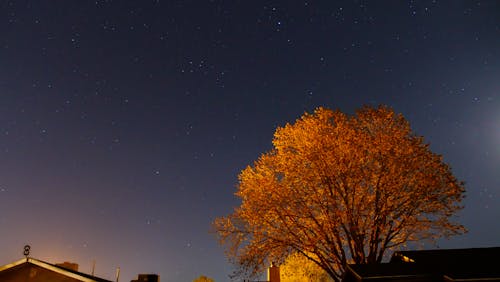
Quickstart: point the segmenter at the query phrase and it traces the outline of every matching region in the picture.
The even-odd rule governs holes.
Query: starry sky
[[[234,195],[238,172],[271,147],[272,135],[276,128],[322,106],[350,113],[363,105],[387,104],[406,116],[415,132],[429,142],[433,151],[442,155],[457,177],[466,182],[467,196],[458,220],[469,229],[469,234],[439,242],[439,247],[483,247],[500,245],[500,181],[498,176],[500,160],[500,1],[226,1],[222,0],[202,1],[24,1],[0,1],[0,265],[21,259],[24,244],[31,244],[33,257],[51,262],[71,261],[79,263],[81,271],[89,273],[95,259],[97,276],[114,280],[116,267],[121,267],[121,281],[130,281],[139,273],[158,273],[164,282],[190,281],[202,274],[226,282],[232,270],[214,236],[208,231],[214,218],[229,214],[239,203]]]

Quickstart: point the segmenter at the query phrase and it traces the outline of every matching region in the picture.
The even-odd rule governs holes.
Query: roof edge
[[[29,261],[29,258],[24,258],[17,261],[13,262],[12,263],[0,266],[0,271],[6,270],[8,269],[16,266]]]
[[[28,258],[28,262],[29,262],[36,265],[63,275],[79,280],[83,282],[94,282],[97,280],[85,277],[76,273],[71,272],[63,268],[58,267],[52,264],[39,260],[32,258]]]
[[[55,272],[68,277],[84,282],[93,282],[97,281],[97,280],[86,277],[73,272],[67,270],[63,268],[58,267],[54,265],[43,261],[28,257],[29,258],[24,258],[19,260],[12,263],[1,266],[0,267],[0,271],[6,270],[22,264],[25,263],[30,263],[51,271]]]

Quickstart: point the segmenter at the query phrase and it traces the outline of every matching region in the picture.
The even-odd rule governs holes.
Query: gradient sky
[[[163,282],[191,281],[201,274],[226,282],[232,270],[214,236],[208,232],[214,217],[228,215],[239,202],[233,195],[239,171],[271,147],[272,135],[275,129],[320,106],[351,112],[365,104],[386,104],[405,115],[416,133],[425,137],[434,152],[441,154],[459,179],[466,182],[467,198],[459,219],[469,230],[468,234],[438,243],[440,247],[479,247],[500,245],[500,59],[500,2],[496,1],[213,1],[0,1],[0,265],[21,259],[24,244],[31,244],[33,257],[52,262],[70,261],[79,263],[81,271],[89,273],[94,259],[98,276],[114,280],[116,266],[121,268],[121,281],[130,281],[138,273],[159,273]]]

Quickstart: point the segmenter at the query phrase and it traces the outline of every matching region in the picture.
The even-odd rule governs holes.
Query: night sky
[[[121,281],[130,281],[139,273],[159,273],[162,282],[190,281],[202,274],[226,282],[232,270],[209,227],[215,217],[229,214],[239,203],[234,195],[238,172],[270,148],[274,130],[321,106],[351,113],[360,106],[385,104],[404,114],[417,134],[424,136],[434,152],[442,154],[457,178],[466,182],[465,207],[458,220],[470,230],[468,234],[439,242],[439,247],[483,247],[500,245],[500,51],[500,1],[346,1],[60,1],[0,1],[0,266],[22,258],[23,244],[31,243],[33,257],[51,262],[71,261],[79,263],[81,271],[89,273],[95,259],[97,275],[114,281],[116,267],[121,267]]]

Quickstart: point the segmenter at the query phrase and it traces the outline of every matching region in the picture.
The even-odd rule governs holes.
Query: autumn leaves
[[[351,116],[338,111],[319,108],[312,114],[306,114],[296,121],[276,130],[273,141],[274,148],[240,173],[237,194],[242,202],[231,215],[215,220],[214,227],[221,241],[227,248],[227,254],[235,262],[242,274],[256,274],[271,261],[280,262],[292,254],[298,254],[308,258],[326,271],[335,280],[340,279],[347,262],[364,263],[380,262],[386,250],[404,245],[410,241],[423,240],[463,233],[464,227],[451,221],[451,217],[459,210],[464,191],[463,184],[456,179],[440,156],[431,152],[421,137],[415,136],[404,117],[383,106],[378,108],[364,107]]]

